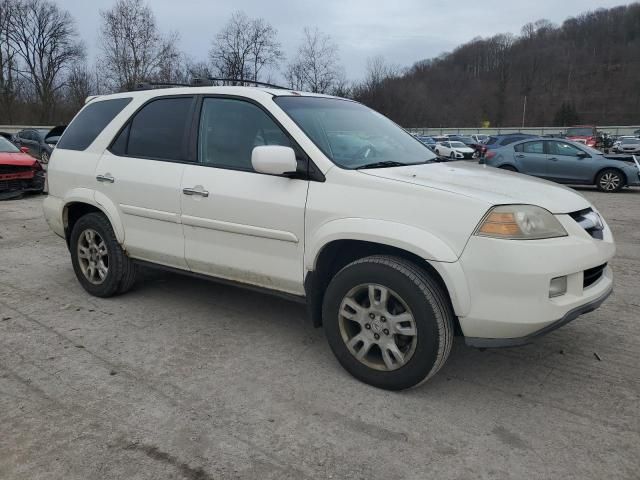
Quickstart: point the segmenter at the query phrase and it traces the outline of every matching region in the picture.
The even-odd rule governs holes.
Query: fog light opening
[[[567,279],[566,275],[561,277],[557,277],[552,279],[550,283],[549,294],[549,298],[557,297],[563,295],[567,292]]]

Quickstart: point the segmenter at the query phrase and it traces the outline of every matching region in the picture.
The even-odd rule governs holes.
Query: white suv
[[[328,96],[256,87],[187,87],[92,97],[62,135],[49,163],[49,195],[44,202],[44,213],[52,230],[67,241],[78,282],[91,294],[104,297],[127,291],[133,285],[138,264],[149,264],[266,289],[306,302],[314,325],[323,325],[331,348],[344,368],[363,382],[389,389],[405,389],[428,379],[441,368],[449,354],[455,332],[464,336],[467,345],[480,347],[519,346],[599,306],[612,291],[612,271],[607,265],[616,250],[610,230],[590,202],[570,189],[526,176],[464,162],[438,163],[429,149],[383,116],[355,102]]]

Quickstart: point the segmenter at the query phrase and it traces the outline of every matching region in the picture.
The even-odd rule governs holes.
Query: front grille
[[[0,174],[10,174],[26,172],[31,170],[31,167],[26,166],[4,165],[0,165]]]
[[[463,155],[464,159],[472,159],[474,154],[472,153],[464,153]]]
[[[590,208],[570,213],[569,214],[591,237],[599,240],[603,240],[603,235],[604,225],[599,215]]]
[[[23,188],[23,180],[7,180],[1,181],[0,179],[0,191],[8,191],[19,190]]]
[[[584,273],[583,288],[587,288],[597,282],[602,276],[607,265],[606,262],[605,264],[585,270]]]

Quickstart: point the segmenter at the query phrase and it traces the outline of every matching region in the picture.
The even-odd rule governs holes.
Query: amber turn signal
[[[479,233],[496,237],[511,237],[520,235],[522,232],[516,221],[513,213],[491,212],[485,219],[479,231]]]

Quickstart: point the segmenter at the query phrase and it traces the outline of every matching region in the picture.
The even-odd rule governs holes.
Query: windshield
[[[17,147],[5,138],[4,137],[0,137],[0,153],[16,153],[20,151]]]
[[[593,129],[591,128],[568,128],[566,132],[567,137],[568,136],[592,136],[593,134]]]
[[[454,141],[450,142],[451,147],[456,148],[464,148],[467,146],[463,143],[458,141]]]
[[[358,103],[345,100],[318,97],[282,96],[273,99],[329,159],[342,168],[355,169],[371,164],[386,162],[403,165],[423,163],[437,158],[426,146],[382,115]]]

